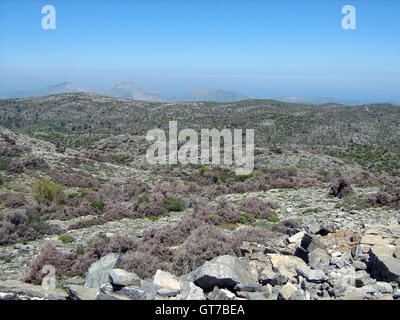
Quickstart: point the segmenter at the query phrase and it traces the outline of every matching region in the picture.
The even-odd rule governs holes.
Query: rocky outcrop
[[[103,257],[99,260],[91,265],[87,273],[86,277],[85,286],[91,288],[97,289],[101,287],[102,284],[108,281],[111,270],[117,268],[120,263],[120,255],[112,253]]]
[[[195,284],[207,291],[211,290],[215,287],[232,289],[246,286],[258,286],[258,269],[247,262],[239,258],[225,255],[216,258],[206,263],[194,271],[192,275]]]

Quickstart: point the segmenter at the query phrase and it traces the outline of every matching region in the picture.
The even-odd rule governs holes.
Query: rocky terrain
[[[313,106],[289,104],[284,111],[272,101],[252,101],[246,104],[214,104],[204,103],[170,104],[144,103],[84,94],[68,94],[41,98],[4,101],[0,102],[2,127],[0,131],[0,299],[34,299],[209,300],[242,300],[400,299],[400,179],[396,174],[395,151],[387,144],[398,145],[398,109],[393,106],[359,106],[348,110],[340,106],[321,107],[315,115]],[[149,144],[145,140],[145,130],[158,123],[162,124],[178,115],[188,125],[193,121],[209,127],[216,123],[230,123],[232,128],[254,116],[257,131],[266,137],[256,142],[255,169],[251,175],[237,176],[230,166],[173,165],[149,166],[144,157]],[[278,146],[267,139],[261,123],[275,125],[282,136]],[[366,142],[368,147],[356,148],[348,137]],[[294,124],[305,117],[312,122],[297,128]],[[331,147],[330,152],[320,148],[322,141]],[[317,131],[326,126],[321,135],[330,139],[317,138]],[[47,287],[49,279],[55,279],[54,288]],[[363,119],[350,128],[351,119]],[[213,110],[221,116],[212,117]],[[54,268],[54,278],[49,267]]]

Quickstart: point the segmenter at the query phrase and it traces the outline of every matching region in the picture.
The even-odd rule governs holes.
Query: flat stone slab
[[[378,280],[389,282],[393,281],[400,284],[400,260],[393,257],[390,250],[384,247],[380,246],[374,246],[369,250],[370,259],[370,263],[371,275]]]
[[[66,291],[62,289],[46,289],[41,286],[25,283],[21,281],[15,280],[8,280],[4,281],[0,281],[0,293],[7,293],[36,299],[51,300],[65,300],[68,295]]]

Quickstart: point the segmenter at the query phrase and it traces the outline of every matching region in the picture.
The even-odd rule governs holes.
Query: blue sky
[[[225,0],[135,0],[131,1],[57,0],[0,0],[0,92],[20,89],[30,90],[64,81],[71,81],[104,89],[121,80],[130,80],[148,87],[157,88],[177,97],[196,87],[227,89],[262,97],[273,97],[284,94],[304,96],[329,96],[344,99],[358,99],[372,101],[400,99],[400,0],[348,0],[344,1],[328,0],[311,1]],[[341,26],[341,7],[351,3],[356,9],[356,30],[344,30]],[[42,6],[52,4],[56,9],[56,30],[42,30]]]

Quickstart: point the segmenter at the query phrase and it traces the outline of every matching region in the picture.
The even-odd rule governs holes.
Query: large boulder
[[[194,284],[193,282],[187,281],[181,281],[181,289],[180,293],[177,297],[178,299],[183,300],[204,300],[207,298],[206,297],[202,289]]]
[[[272,267],[272,270],[277,273],[288,278],[292,277],[297,275],[296,268],[297,267],[306,266],[305,262],[301,259],[298,257],[294,256],[290,256],[278,254],[269,254],[270,259]]]
[[[103,257],[99,260],[91,265],[88,271],[86,276],[85,287],[93,288],[97,289],[101,287],[104,283],[109,281],[109,275],[112,269],[118,268],[120,264],[121,256],[120,254],[112,253]]]
[[[180,291],[180,282],[178,278],[170,273],[161,270],[157,270],[153,280],[153,283],[163,287],[166,288],[175,290]]]
[[[210,292],[216,286],[220,288],[234,289],[238,284],[241,286],[254,286],[258,285],[258,279],[259,275],[256,267],[239,258],[226,255],[224,255],[207,262],[202,266],[196,269],[193,273],[194,283],[205,290]]]
[[[68,298],[70,300],[96,300],[97,295],[98,293],[98,289],[91,288],[79,285],[72,285],[74,284],[66,286],[66,289],[69,295]]]
[[[296,248],[294,255],[302,259],[304,262],[309,263],[309,254],[314,251],[314,250],[319,249],[326,251],[326,249],[323,243],[316,236],[306,233],[303,237],[301,241],[300,246]]]
[[[140,279],[135,273],[131,273],[126,271],[122,269],[116,268],[117,269],[112,269],[109,274],[109,278],[111,283],[116,286],[140,285]]]
[[[390,254],[392,250],[388,250],[387,247],[375,245],[370,248],[369,253],[370,258],[369,263],[369,269],[372,277],[378,280],[383,281],[389,282],[394,281],[400,284],[400,260],[395,258]]]

